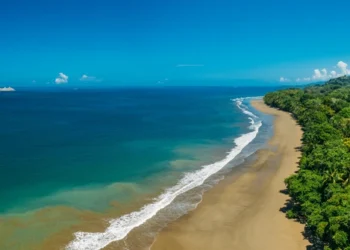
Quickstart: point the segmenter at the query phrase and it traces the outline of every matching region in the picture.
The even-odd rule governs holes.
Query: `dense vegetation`
[[[349,179],[350,171],[350,77],[346,76],[330,80],[322,85],[309,86],[304,89],[294,89],[282,90],[267,94],[264,98],[265,103],[269,105],[291,113],[303,128],[303,134],[301,151],[302,155],[299,165],[299,171],[285,180],[288,192],[291,198],[287,213],[287,217],[296,219],[305,224],[305,234],[311,241],[315,249],[343,249],[350,250],[350,183]]]

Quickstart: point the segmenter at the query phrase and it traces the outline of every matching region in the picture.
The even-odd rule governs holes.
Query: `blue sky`
[[[293,82],[298,78],[302,81],[318,77],[318,69],[321,74],[318,78],[328,78],[332,69],[339,75],[343,69],[337,66],[338,62],[350,63],[350,17],[349,12],[350,2],[345,0],[333,1],[296,0],[290,1],[203,0],[199,1],[181,0],[174,1],[160,0],[149,1],[139,0],[118,1],[102,0],[97,1],[65,0],[35,1],[1,0],[0,5],[0,83],[29,85],[52,84],[102,84],[163,83],[179,81],[215,82],[242,79],[252,79],[270,82],[278,81]]]

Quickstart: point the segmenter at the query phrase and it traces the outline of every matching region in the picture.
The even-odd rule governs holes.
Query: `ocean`
[[[176,87],[136,88],[89,89],[27,90],[0,93],[0,167],[1,171],[0,178],[0,249],[38,249],[46,242],[57,244],[57,249],[101,249],[114,241],[116,249],[147,249],[161,229],[167,224],[195,208],[201,200],[203,193],[225,177],[232,169],[265,144],[272,133],[272,117],[259,113],[250,106],[249,101],[277,88],[269,87]]]

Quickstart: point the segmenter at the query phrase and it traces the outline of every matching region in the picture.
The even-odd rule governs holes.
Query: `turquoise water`
[[[273,88],[224,88],[202,87],[187,88],[183,87],[168,88],[144,88],[122,89],[46,91],[21,91],[9,93],[0,93],[1,110],[0,137],[1,174],[0,179],[0,214],[19,216],[24,213],[47,207],[64,206],[100,212],[110,209],[110,204],[115,201],[119,204],[127,204],[143,196],[152,197],[175,185],[186,173],[191,173],[206,165],[222,160],[235,145],[234,140],[240,136],[251,132],[249,117],[231,99],[248,96],[261,96]],[[267,129],[262,125],[258,139],[262,143],[267,137]]]

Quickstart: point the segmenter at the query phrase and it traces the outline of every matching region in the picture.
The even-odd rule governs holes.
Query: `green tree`
[[[291,208],[287,213],[288,218],[295,218],[304,223],[312,238],[316,238],[324,250],[350,250],[350,186],[349,182],[350,172],[350,77],[343,77],[332,79],[324,84],[319,84],[301,89],[282,90],[266,94],[264,98],[265,103],[273,107],[292,113],[302,127],[304,132],[303,136],[302,155],[299,165],[299,171],[285,180],[290,197]]]

